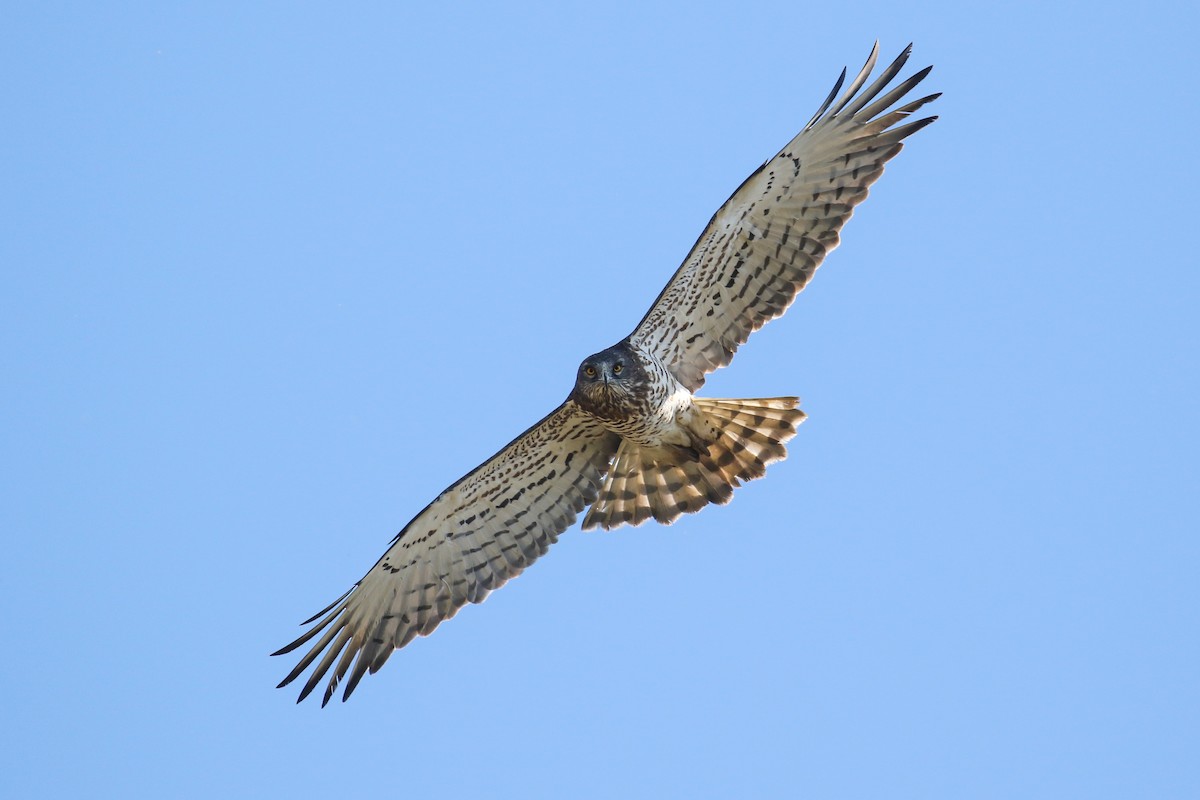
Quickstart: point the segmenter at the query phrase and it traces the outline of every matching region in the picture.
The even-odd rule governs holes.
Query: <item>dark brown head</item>
[[[614,418],[627,415],[635,404],[634,395],[648,380],[648,376],[635,353],[623,342],[586,358],[580,365],[571,398],[582,408],[602,418]]]

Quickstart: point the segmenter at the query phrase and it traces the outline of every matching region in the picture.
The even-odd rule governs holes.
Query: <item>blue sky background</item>
[[[0,34],[0,210],[3,528],[0,793],[6,797],[431,796],[950,798],[1200,797],[1200,562],[1197,453],[1197,18],[1184,4],[639,3],[630,7],[235,4],[32,4],[9,7]],[[786,317],[759,333],[705,389],[713,396],[801,395],[811,417],[768,478],[678,525],[585,535],[574,530],[522,577],[396,656],[345,705],[293,704],[295,691],[272,688],[294,662],[266,657],[365,572],[416,510],[565,397],[579,360],[630,331],[720,202],[809,118],[844,65],[859,66],[877,37],[887,59],[915,40],[911,71],[932,62],[939,122],[913,139],[845,230],[844,242]]]

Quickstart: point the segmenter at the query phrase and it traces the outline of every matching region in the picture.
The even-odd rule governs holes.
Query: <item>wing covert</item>
[[[321,705],[327,704],[340,682],[349,674],[342,699],[347,699],[367,671],[376,672],[394,651],[418,636],[427,635],[469,601],[476,604],[541,556],[587,505],[595,500],[603,477],[616,450],[618,437],[578,412],[569,400],[437,497],[402,530],[378,562],[351,590],[303,624],[316,623],[304,635],[272,655],[286,654],[322,635],[279,686],[286,686],[317,662],[298,699],[302,701],[333,668]]]
[[[885,163],[901,151],[903,139],[937,119],[933,116],[899,125],[913,112],[941,95],[933,94],[887,111],[927,76],[930,66],[888,90],[910,54],[911,44],[869,87],[862,89],[876,64],[878,43],[863,68],[839,98],[846,71],[811,121],[780,152],[748,177],[712,218],[686,258],[629,338],[659,356],[683,385],[693,392],[703,385],[706,374],[729,363],[736,349],[756,330],[785,311],[830,251],[838,245],[840,230],[883,171]]]

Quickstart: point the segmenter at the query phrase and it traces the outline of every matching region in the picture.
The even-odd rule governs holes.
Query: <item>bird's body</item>
[[[584,417],[592,419],[620,438],[616,454],[600,493],[585,518],[583,528],[613,528],[625,523],[640,524],[650,518],[669,524],[682,513],[694,511],[711,502],[727,503],[738,484],[762,476],[768,463],[785,457],[784,445],[805,415],[795,408],[797,399],[715,401],[696,397],[655,354],[626,340],[586,359],[579,368],[576,385],[569,399]],[[761,414],[764,401],[774,405],[768,417]]]
[[[718,211],[644,318],[626,339],[582,361],[571,394],[562,405],[437,497],[402,530],[375,566],[347,593],[309,620],[313,628],[275,655],[290,652],[321,635],[280,686],[290,683],[312,664],[317,664],[300,694],[301,701],[329,674],[323,705],[348,674],[344,700],[368,671],[376,672],[395,649],[431,632],[467,602],[478,602],[541,556],[586,507],[583,528],[636,525],[652,518],[664,524],[711,503],[726,503],[740,484],[764,475],[768,464],[786,457],[785,445],[805,417],[796,398],[716,399],[695,396],[707,373],[726,364],[754,330],[783,313],[839,239],[839,230],[906,137],[936,119],[905,120],[937,94],[888,110],[928,74],[929,67],[892,88],[888,86],[908,58],[907,50],[870,86],[863,88],[877,57],[874,49],[864,68],[839,98],[843,76],[813,119],[783,150],[752,174]]]

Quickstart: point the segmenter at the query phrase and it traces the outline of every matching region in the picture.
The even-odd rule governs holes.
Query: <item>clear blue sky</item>
[[[1195,242],[1197,19],[1185,4],[638,3],[629,8],[371,6],[320,11],[300,4],[28,4],[9,7],[0,37],[0,212],[3,522],[0,795],[7,797],[611,797],[1017,798],[1200,797],[1200,549],[1197,514],[1198,269]],[[801,395],[809,415],[785,461],[724,506],[664,527],[583,534],[575,529],[525,575],[397,655],[348,702],[324,709],[273,687],[294,662],[266,656],[301,630],[296,624],[351,586],[426,501],[564,398],[579,360],[630,331],[720,202],[809,118],[844,65],[859,66],[877,37],[887,58],[915,41],[911,70],[932,62],[939,122],[913,139],[845,230],[844,243],[787,315],[756,336],[706,390],[715,396]]]

